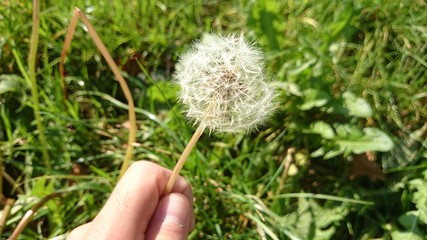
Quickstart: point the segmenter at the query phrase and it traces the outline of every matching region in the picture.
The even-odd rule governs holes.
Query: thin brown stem
[[[71,44],[72,38],[73,38],[79,15],[79,9],[75,9],[73,15],[72,19],[70,23],[68,31],[66,36],[61,54],[59,65],[59,69],[61,80],[63,93],[64,105],[65,107],[65,102],[67,97],[66,84],[64,76],[64,63],[67,52],[68,49]]]
[[[292,155],[295,151],[295,147],[294,149],[293,147],[288,149],[287,154],[283,162],[284,166],[284,170],[283,170],[280,182],[276,192],[276,195],[279,195],[281,192],[288,174],[289,169],[291,164],[293,160],[293,156]]]
[[[9,184],[13,186],[13,189],[19,194],[23,194],[21,195],[25,194],[25,192],[19,185],[6,171],[2,170],[1,173],[2,173],[2,177],[8,182],[9,182]]]
[[[201,125],[197,128],[189,142],[185,148],[174,168],[172,174],[169,179],[165,189],[164,194],[169,194],[171,191],[182,168],[189,155],[196,144],[201,135],[203,134],[204,128],[203,124],[199,124]]]
[[[4,227],[5,227],[7,218],[8,218],[13,205],[15,201],[14,199],[8,198],[7,198],[5,202],[5,205],[2,211],[2,214],[0,220],[0,236],[2,235]]]
[[[63,194],[59,192],[58,192],[47,195],[43,198],[32,208],[26,212],[24,216],[18,224],[16,228],[14,230],[12,234],[8,239],[9,240],[15,240],[24,229],[31,220],[35,213],[48,201],[54,198],[59,197]]]
[[[2,173],[4,172],[3,167],[3,153],[1,149],[0,150],[0,172]],[[3,193],[3,177],[0,177],[0,195],[1,193],[0,197]]]

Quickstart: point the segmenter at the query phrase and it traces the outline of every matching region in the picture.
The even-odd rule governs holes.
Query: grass
[[[35,67],[39,105],[31,98],[36,86],[29,81],[32,65],[27,63],[31,45],[32,1],[7,1],[0,4],[0,161],[4,175],[0,185],[2,192],[1,238],[9,237],[24,214],[47,196],[59,194],[57,198],[45,202],[21,234],[20,239],[62,238],[71,229],[92,219],[102,206],[115,184],[126,149],[128,126],[126,100],[112,74],[80,22],[77,28],[65,65],[68,98],[64,103],[58,68],[58,64],[66,32],[75,6],[81,8],[87,15],[122,71],[134,97],[138,130],[133,159],[146,159],[172,169],[194,130],[186,121],[176,100],[176,86],[169,82],[178,56],[205,32],[242,32],[265,51],[268,72],[280,90],[280,104],[276,115],[269,125],[250,135],[203,135],[181,173],[192,185],[195,198],[196,228],[190,235],[190,239],[421,239],[427,234],[427,211],[425,207],[427,186],[427,107],[427,67],[426,48],[427,33],[425,3],[421,1],[362,0],[356,1],[195,1],[191,4],[177,1],[96,1],[92,2],[76,0],[59,5],[47,0],[41,4],[39,38]],[[51,159],[46,163],[43,154],[45,146]],[[39,114],[43,130],[38,125],[34,114]],[[46,143],[38,137],[41,131],[46,135]],[[390,140],[394,147],[381,150]]]

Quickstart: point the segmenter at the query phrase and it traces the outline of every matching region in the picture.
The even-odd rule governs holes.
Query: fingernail
[[[166,198],[168,199],[164,199],[164,204],[162,204],[160,211],[159,217],[164,220],[163,221],[163,222],[167,222],[169,224],[173,224],[182,227],[186,226],[188,223],[189,211],[188,213],[189,205],[188,201],[183,195],[179,194],[173,193]]]

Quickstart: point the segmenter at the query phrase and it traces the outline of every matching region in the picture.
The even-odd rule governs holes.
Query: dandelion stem
[[[204,129],[204,124],[200,124],[196,131],[194,133],[179,159],[174,168],[172,174],[169,179],[165,189],[164,194],[166,194],[170,193],[182,168],[190,153],[196,144],[198,140],[203,133]]]

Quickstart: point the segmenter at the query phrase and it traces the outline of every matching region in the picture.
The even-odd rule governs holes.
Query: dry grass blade
[[[27,211],[15,229],[12,234],[8,239],[9,240],[15,240],[24,229],[26,226],[30,221],[36,212],[48,201],[54,198],[59,197],[63,194],[59,192],[57,192],[48,195],[41,199],[34,207]]]
[[[87,28],[87,30],[93,41],[99,50],[117,79],[124,94],[128,104],[128,112],[130,127],[129,125],[129,130],[128,143],[125,158],[122,164],[120,171],[119,178],[122,176],[129,166],[133,155],[133,147],[136,137],[136,117],[134,104],[132,95],[127,84],[125,80],[122,76],[118,67],[92,25],[88,19],[79,8],[75,8],[72,21],[68,31],[62,52],[61,57],[60,66],[61,78],[64,79],[63,75],[64,73],[63,66],[63,62],[65,58],[66,52],[71,43],[71,41],[77,22],[78,18],[80,18]],[[66,92],[65,87],[65,83],[63,79],[64,93]]]
[[[4,208],[3,206],[2,214],[0,218],[0,236],[2,235],[4,227],[6,226],[6,221],[12,208],[13,204],[15,201],[14,199],[8,198],[5,201]],[[4,196],[1,197],[4,198]]]
[[[61,78],[61,82],[62,84],[64,101],[67,98],[66,84],[64,76],[64,63],[67,52],[68,49],[70,45],[76,28],[79,15],[78,12],[81,10],[75,9],[74,12],[73,17],[71,22],[65,39],[63,48],[61,54],[59,65],[59,70]],[[65,106],[65,102],[64,102],[64,106]]]

